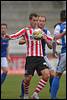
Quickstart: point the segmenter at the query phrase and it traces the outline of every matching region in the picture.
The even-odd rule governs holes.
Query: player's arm
[[[60,39],[65,35],[66,35],[66,30],[65,32],[57,34],[57,36],[56,34],[54,38],[55,40]]]
[[[10,55],[7,55],[7,58],[8,62],[11,62],[11,58]]]
[[[19,40],[19,45],[22,45],[26,43],[26,41],[23,35],[22,39]]]
[[[44,39],[47,45],[51,50],[52,48],[52,44],[50,40],[48,40],[47,35],[43,34],[42,38]]]
[[[7,59],[9,63],[11,62],[11,58],[9,52],[9,46],[7,49]]]
[[[12,39],[16,39],[22,37],[22,35],[24,35],[26,31],[24,28],[14,34],[10,35],[7,34],[5,37],[5,38]]]
[[[56,40],[61,39],[66,33],[66,29],[63,30],[63,33],[60,33],[60,25],[56,25],[54,32],[54,38],[52,39]]]

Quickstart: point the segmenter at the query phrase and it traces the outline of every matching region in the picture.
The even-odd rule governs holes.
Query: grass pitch
[[[21,75],[8,75],[8,76],[1,88],[1,99],[21,99],[19,97],[21,93],[21,89],[20,91],[21,86],[21,82],[23,78],[23,76]],[[66,75],[63,75],[60,81],[60,87],[58,93],[58,98],[61,99],[66,99]],[[43,88],[42,92],[41,90],[39,97],[40,95],[40,99],[50,99],[49,86],[49,80],[47,84],[45,87],[46,88]],[[30,86],[30,91],[29,89],[30,93],[29,96],[30,94],[30,98],[31,96],[34,91],[34,90],[38,83],[40,78],[36,75],[32,78]]]

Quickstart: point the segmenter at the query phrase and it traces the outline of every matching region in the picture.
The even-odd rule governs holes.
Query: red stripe
[[[18,34],[15,34],[11,35],[11,38],[19,38],[17,37],[24,35],[22,34],[26,32],[25,28],[24,31],[23,29],[20,33],[19,31]]]
[[[49,40],[51,40],[53,39],[47,36],[48,41]]]
[[[40,90],[45,86],[41,87],[38,87],[39,91]]]
[[[31,41],[31,49],[30,47],[31,51],[31,56],[35,55],[33,53],[34,43],[35,42]],[[32,36],[32,29],[30,27],[30,33]]]
[[[47,85],[45,84],[42,85],[42,83],[39,83],[39,84],[38,88],[39,86],[44,87],[44,85]]]
[[[25,37],[26,35],[27,47],[27,55],[29,55],[29,40],[27,31],[26,30]]]
[[[27,43],[27,55],[29,55],[29,40]]]
[[[32,29],[30,27],[30,33],[32,36]]]
[[[39,81],[44,84],[48,83],[46,82],[48,81],[45,81],[42,79]]]
[[[36,41],[36,56],[38,56],[38,41]]]
[[[35,55],[33,53],[34,43],[35,42],[31,41],[31,56]]]
[[[41,42],[39,46],[40,52],[40,57],[41,55]]]

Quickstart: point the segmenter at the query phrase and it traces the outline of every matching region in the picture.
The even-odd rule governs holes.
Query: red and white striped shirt
[[[23,36],[24,35],[26,40],[27,48],[27,56],[43,56],[42,45],[41,40],[35,40],[33,36],[33,32],[36,30],[30,27],[26,27],[28,28],[24,28],[20,30],[20,31],[15,34],[10,35],[12,39],[15,39]]]

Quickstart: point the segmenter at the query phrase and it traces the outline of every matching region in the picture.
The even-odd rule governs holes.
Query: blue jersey
[[[61,53],[67,52],[66,51],[66,36],[63,36],[61,39],[62,44]],[[61,28],[60,32],[62,35],[62,31],[63,33],[65,29],[66,31],[66,22],[62,23],[60,26]]]
[[[42,47],[44,57],[45,55],[45,49],[46,41],[45,43],[44,39],[42,39]],[[47,33],[47,29],[43,29],[43,31],[46,35]]]
[[[8,41],[10,40],[6,39],[5,39],[1,37],[1,57],[6,57],[8,52],[7,50],[8,46]]]
[[[62,23],[57,23],[54,28],[55,28],[55,35],[56,35],[60,33],[62,34],[64,32],[64,30],[66,30],[66,21]],[[64,36],[61,38],[61,45],[63,46],[61,47],[61,53],[63,53],[66,52],[66,36]],[[55,27],[56,27],[56,28]],[[58,32],[58,33],[57,33]]]

